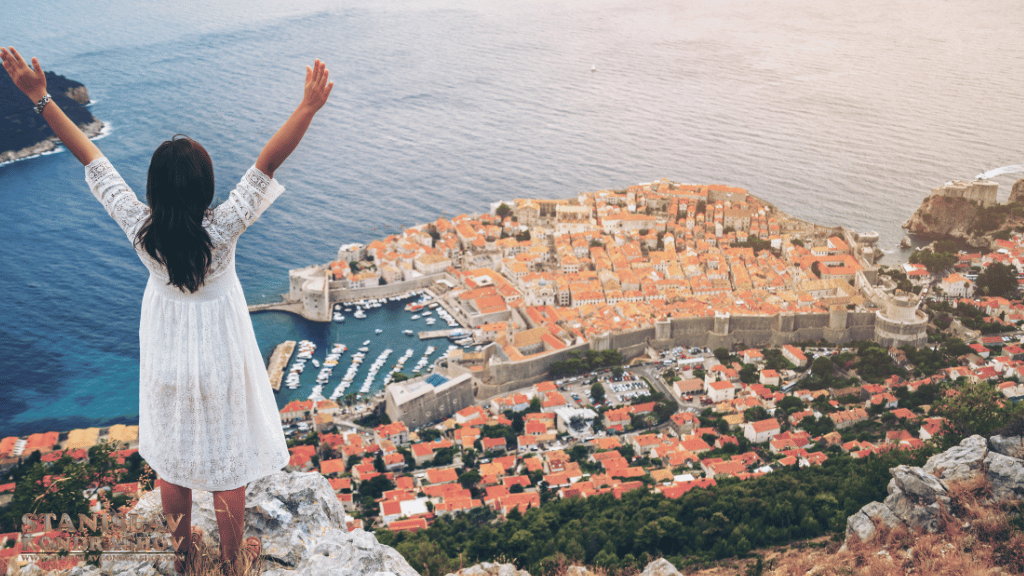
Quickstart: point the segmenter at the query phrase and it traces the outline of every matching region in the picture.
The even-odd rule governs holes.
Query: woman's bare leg
[[[244,525],[245,497],[245,485],[232,490],[213,492],[214,503],[220,537],[221,556],[224,561],[229,563],[233,562],[241,545]]]
[[[172,518],[171,523],[180,517],[175,528],[172,532],[172,541],[186,547],[190,540],[191,522],[192,490],[163,480],[161,487],[161,497],[164,513]]]

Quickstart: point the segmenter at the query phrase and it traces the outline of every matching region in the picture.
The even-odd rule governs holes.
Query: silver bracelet
[[[35,104],[34,109],[37,114],[42,114],[43,110],[47,104],[51,101],[51,95],[47,94],[43,97]]]

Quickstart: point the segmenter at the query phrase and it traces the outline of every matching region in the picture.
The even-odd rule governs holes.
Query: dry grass
[[[881,524],[870,542],[852,542],[842,551],[781,558],[768,574],[780,576],[841,576],[877,576],[898,574],[975,576],[997,574],[1024,574],[1024,526],[1020,514],[1022,507],[1018,503],[994,505],[987,502],[992,490],[982,475],[970,481],[949,485],[950,512],[943,510],[940,530],[933,534],[909,532],[903,525],[892,530]]]
[[[231,570],[221,562],[220,548],[207,546],[205,542],[200,547],[200,553],[202,558],[201,569],[196,573],[186,572],[186,576],[255,576],[262,573],[265,568],[265,559],[262,555],[253,562],[240,553],[240,564],[236,570]]]

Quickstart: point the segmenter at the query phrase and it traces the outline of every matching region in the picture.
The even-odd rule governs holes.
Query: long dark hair
[[[136,245],[144,249],[151,257],[165,266],[168,272],[170,284],[183,291],[196,292],[203,283],[211,262],[213,244],[209,235],[201,224],[214,196],[214,174],[210,157],[201,145],[188,137],[177,135],[170,140],[163,142],[153,154],[148,173],[146,194],[151,213],[141,227],[135,240]]]

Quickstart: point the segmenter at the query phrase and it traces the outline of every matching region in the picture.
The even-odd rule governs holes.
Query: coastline
[[[0,167],[5,165],[43,155],[59,152],[62,145],[55,135],[31,146],[14,151],[0,152]],[[79,127],[90,140],[95,140],[110,134],[106,124],[97,119],[87,124],[80,124]]]

